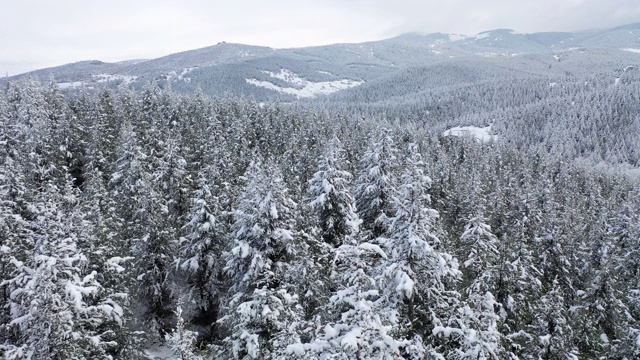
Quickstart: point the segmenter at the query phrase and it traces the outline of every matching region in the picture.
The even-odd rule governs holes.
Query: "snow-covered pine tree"
[[[179,303],[176,313],[177,322],[175,328],[171,333],[167,335],[167,342],[174,354],[182,360],[203,360],[206,358],[197,352],[196,347],[197,333],[189,330],[185,327],[185,322],[182,316],[182,309]]]
[[[184,236],[179,239],[179,267],[187,273],[187,293],[195,307],[192,321],[203,328],[201,336],[212,338],[218,337],[217,331],[220,301],[226,289],[226,284],[223,277],[224,262],[221,255],[228,242],[226,217],[220,208],[218,197],[213,193],[210,181],[212,168],[206,167],[199,174],[191,208],[187,216],[188,221],[183,227]]]
[[[539,303],[536,307],[537,312],[534,326],[538,332],[537,340],[539,348],[537,353],[530,354],[529,356],[537,356],[541,359],[570,359],[574,360],[578,359],[578,350],[575,345],[571,343],[572,335],[572,329],[569,327],[568,320],[569,315],[565,300],[558,281],[554,280],[548,290],[541,298]]]
[[[360,175],[355,183],[355,196],[357,211],[363,222],[362,228],[370,233],[370,238],[373,239],[383,234],[388,230],[389,220],[393,215],[391,200],[395,186],[394,172],[397,165],[397,149],[390,130],[382,129],[378,136],[368,147],[361,160],[362,169]]]
[[[461,310],[460,326],[462,331],[461,336],[461,348],[455,352],[455,357],[462,359],[497,359],[506,357],[505,350],[502,345],[502,335],[497,327],[500,320],[500,305],[495,299],[493,293],[496,289],[499,275],[498,260],[498,240],[482,215],[482,211],[469,220],[461,237],[460,246],[464,248],[468,255],[463,263],[464,276],[462,293],[464,300]]]
[[[37,217],[30,222],[34,239],[34,246],[24,262],[12,256],[11,262],[15,269],[12,277],[2,283],[10,289],[11,326],[15,331],[14,343],[8,347],[5,356],[9,359],[84,359],[88,358],[108,359],[112,348],[118,346],[110,340],[111,329],[103,326],[111,322],[122,324],[122,308],[116,298],[101,298],[102,287],[96,271],[91,271],[89,262],[78,243],[92,241],[93,230],[80,209],[76,192],[68,181],[63,191],[52,185],[40,193],[34,206]]]
[[[434,329],[441,328],[453,314],[459,295],[451,286],[460,275],[457,262],[453,257],[442,249],[436,227],[437,211],[429,208],[430,198],[427,192],[431,180],[423,172],[423,163],[416,144],[410,144],[398,188],[391,201],[395,216],[390,219],[389,237],[376,239],[390,257],[383,263],[379,280],[383,290],[382,295],[387,303],[386,308],[394,313],[389,317],[397,320],[394,330],[398,337],[408,339],[411,343],[408,351],[435,356],[438,350],[432,335],[438,333]]]
[[[121,233],[131,250],[131,254],[135,259],[133,263],[137,281],[131,292],[141,313],[146,314],[143,322],[159,334],[160,339],[164,339],[164,334],[172,327],[174,303],[173,287],[170,280],[175,253],[174,244],[175,229],[165,226],[169,209],[166,201],[152,176],[149,166],[149,157],[143,153],[130,123],[126,121],[123,125],[120,137],[120,156],[116,169],[112,176],[111,184],[114,188],[113,197],[127,199],[127,201],[117,203],[117,211],[122,220],[123,227]]]
[[[387,304],[375,277],[376,272],[381,263],[387,256],[378,245],[367,242],[357,242],[358,234],[352,234],[346,238],[342,245],[336,249],[331,274],[332,279],[338,286],[325,306],[324,323],[318,324],[319,328],[313,329],[314,337],[310,342],[290,344],[287,349],[290,357],[305,359],[403,359],[403,349],[408,344],[402,338],[398,338],[394,327],[397,323],[394,313],[389,311]],[[413,356],[420,359],[420,348],[413,348]]]
[[[329,308],[329,298],[338,286],[331,276],[331,267],[336,254],[336,249],[348,239],[358,233],[361,221],[355,212],[354,200],[350,192],[352,176],[349,172],[342,169],[347,165],[344,155],[344,151],[339,140],[335,136],[328,144],[324,154],[319,157],[316,172],[308,182],[308,187],[306,196],[307,206],[302,209],[298,225],[304,230],[299,233],[305,240],[306,246],[296,262],[296,271],[303,275],[296,284],[307,291],[301,295],[301,302],[304,306],[309,329],[316,329],[328,319]],[[306,331],[301,336],[306,343],[315,335],[312,331]]]
[[[309,182],[308,194],[311,199],[310,205],[318,219],[322,240],[335,247],[339,247],[346,236],[354,233],[354,228],[358,226],[354,205],[354,201],[350,189],[352,175],[347,171],[343,170],[345,163],[344,150],[339,140],[334,137],[330,142],[325,153],[318,161],[318,168]]]
[[[87,179],[81,199],[82,209],[87,221],[91,221],[94,236],[88,241],[83,241],[78,244],[87,255],[90,270],[97,272],[96,278],[101,285],[101,291],[91,298],[91,304],[98,304],[106,299],[117,302],[120,307],[120,316],[100,325],[105,331],[103,339],[108,340],[114,344],[110,349],[109,354],[115,357],[125,359],[137,359],[142,352],[140,346],[143,339],[133,328],[136,320],[130,308],[131,299],[129,292],[133,282],[132,278],[134,273],[132,263],[131,248],[127,246],[127,241],[119,230],[122,225],[122,219],[116,215],[116,204],[110,193],[105,189],[101,172],[97,168],[93,168],[87,172]]]
[[[569,321],[577,345],[581,356],[591,358],[609,356],[617,358],[624,358],[633,347],[633,339],[629,338],[633,331],[635,324],[621,287],[619,273],[615,269],[624,267],[619,261],[624,258],[618,254],[618,249],[614,245],[616,235],[612,230],[608,213],[604,210],[600,220],[592,224],[592,233],[589,241],[591,249],[589,278],[584,289],[577,292],[577,297],[574,301],[577,305],[572,306],[573,311]]]
[[[298,238],[295,227],[296,204],[288,196],[278,169],[275,165],[263,165],[254,161],[245,174],[246,184],[235,213],[234,238],[230,250],[223,255],[226,261],[225,271],[230,278],[231,284],[224,307],[224,315],[219,321],[228,331],[228,336],[225,340],[225,355],[238,359],[285,358],[287,345],[297,341],[296,331],[302,318],[302,308],[298,302],[298,290],[294,285],[297,274],[291,273],[291,265],[298,251]]]

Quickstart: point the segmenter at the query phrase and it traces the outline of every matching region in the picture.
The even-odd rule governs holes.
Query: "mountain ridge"
[[[214,45],[146,60],[130,60],[110,63],[92,59],[34,71],[6,78],[0,81],[12,81],[28,76],[43,78],[54,77],[65,90],[111,87],[124,83],[137,87],[155,81],[164,86],[170,86],[178,92],[192,93],[199,88],[208,94],[230,94],[270,101],[294,101],[301,98],[293,89],[299,88],[302,80],[309,89],[325,89],[317,93],[308,94],[304,98],[327,96],[346,90],[345,83],[361,85],[401,77],[411,68],[424,68],[428,74],[431,68],[443,68],[440,64],[460,62],[470,78],[477,78],[472,73],[492,72],[490,68],[503,69],[508,73],[515,71],[536,76],[558,77],[569,74],[618,71],[629,66],[637,66],[640,58],[635,50],[640,51],[640,23],[633,23],[607,29],[582,32],[540,32],[525,34],[509,29],[495,29],[481,32],[473,36],[443,33],[407,33],[386,39],[359,43],[340,43],[318,46],[278,49],[262,46],[221,42]],[[562,62],[569,59],[587,64],[582,68],[570,68]],[[291,76],[270,76],[285,73]]]

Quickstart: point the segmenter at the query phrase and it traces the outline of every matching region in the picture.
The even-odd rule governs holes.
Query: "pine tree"
[[[206,358],[195,351],[195,344],[197,337],[197,333],[191,331],[186,329],[184,320],[182,317],[182,309],[179,305],[176,311],[177,323],[175,329],[168,336],[168,344],[175,355],[184,360],[203,360]]]
[[[398,319],[397,330],[399,335],[412,341],[419,348],[424,347],[424,351],[435,354],[437,350],[431,338],[435,328],[445,323],[452,314],[453,305],[458,301],[458,294],[449,286],[459,275],[457,261],[449,254],[442,250],[435,223],[439,213],[428,207],[430,200],[427,190],[431,181],[423,172],[423,162],[415,144],[409,144],[409,151],[396,195],[392,199],[393,212],[395,216],[391,220],[388,239],[380,238],[383,247],[391,257],[383,264],[381,281],[388,306],[396,313],[393,317]]]
[[[391,204],[391,197],[395,186],[394,171],[397,159],[397,150],[389,130],[381,130],[377,140],[371,143],[361,159],[362,171],[355,184],[355,196],[357,211],[363,222],[363,229],[371,233],[370,237],[375,238],[383,234],[388,230],[389,220],[393,215]]]
[[[461,323],[463,348],[458,351],[457,356],[463,359],[483,359],[502,358],[506,356],[505,351],[502,347],[502,335],[497,328],[500,321],[500,305],[495,299],[493,293],[496,289],[499,275],[498,260],[498,239],[492,234],[490,228],[481,214],[469,220],[464,232],[461,237],[461,246],[467,249],[468,255],[463,264],[465,277],[463,284],[464,305],[461,311],[462,315]]]
[[[247,182],[235,214],[233,246],[224,256],[227,263],[225,269],[231,281],[224,314],[220,321],[230,332],[225,340],[227,353],[238,359],[275,358],[285,357],[287,344],[296,342],[296,328],[302,316],[302,309],[298,302],[299,295],[293,285],[296,274],[290,273],[292,261],[298,252],[298,241],[294,221],[296,204],[288,196],[277,168],[271,164],[262,168],[260,163],[252,163],[245,176]]]
[[[289,354],[298,358],[311,359],[351,359],[355,358],[366,359],[402,359],[402,349],[408,345],[402,338],[395,337],[394,327],[396,320],[386,307],[384,295],[376,282],[375,275],[382,259],[388,257],[379,246],[366,241],[359,243],[351,235],[336,251],[332,273],[332,277],[339,287],[332,295],[326,307],[326,320],[318,329],[314,329],[314,337],[311,342],[291,344],[287,349]],[[417,355],[424,355],[419,347],[412,352]]]
[[[36,205],[38,217],[30,223],[35,240],[33,249],[24,262],[13,256],[11,262],[15,269],[11,279],[4,281],[3,285],[10,288],[11,327],[16,331],[15,343],[6,352],[7,358],[63,359],[110,358],[109,351],[117,345],[110,341],[111,330],[102,326],[110,322],[122,324],[122,308],[116,298],[104,298],[100,296],[103,289],[96,271],[90,271],[90,263],[78,245],[84,241],[91,242],[93,234],[90,223],[84,221],[74,191],[68,183],[63,192],[51,185],[46,192],[40,194]]]
[[[342,146],[339,139],[335,138],[329,143],[327,152],[318,160],[318,170],[309,181],[309,195],[312,200],[310,204],[318,219],[322,240],[336,247],[341,245],[343,239],[354,231],[354,226],[357,226],[357,216],[353,207],[354,201],[350,192],[350,184],[352,176],[349,172],[342,170],[345,161]]]
[[[187,273],[187,283],[188,295],[196,308],[193,321],[203,326],[207,329],[204,335],[214,339],[218,334],[216,330],[219,313],[220,300],[226,289],[226,283],[223,277],[224,262],[222,260],[222,253],[228,242],[226,216],[220,208],[219,197],[214,194],[211,186],[209,172],[205,169],[199,175],[197,191],[195,191],[191,209],[187,216],[188,221],[183,228],[184,236],[179,239],[180,254],[179,265],[181,269]]]

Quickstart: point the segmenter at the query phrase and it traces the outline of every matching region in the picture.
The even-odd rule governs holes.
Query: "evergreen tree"
[[[412,341],[415,347],[420,348],[425,347],[419,353],[426,351],[434,356],[439,351],[431,337],[437,327],[441,327],[452,315],[452,310],[460,295],[450,286],[459,275],[457,261],[449,254],[443,251],[437,233],[435,222],[438,216],[437,211],[429,208],[430,198],[427,191],[431,181],[423,172],[423,162],[415,144],[409,144],[409,152],[396,194],[392,199],[392,203],[394,216],[391,220],[388,240],[380,237],[383,247],[390,256],[383,266],[381,281],[388,306],[395,314],[391,317],[398,319],[397,330],[399,335]]]
[[[388,230],[389,220],[393,215],[391,204],[391,198],[395,184],[394,174],[397,158],[397,151],[390,130],[382,130],[376,141],[371,143],[361,159],[362,171],[355,184],[355,198],[358,213],[363,222],[363,229],[371,233],[371,238],[375,238],[383,234]]]
[[[112,322],[123,324],[122,309],[117,298],[101,297],[103,287],[98,281],[97,271],[91,271],[88,259],[79,247],[79,242],[92,242],[93,230],[91,224],[83,220],[74,191],[68,184],[62,192],[53,186],[40,195],[36,205],[38,217],[29,223],[35,239],[33,249],[24,262],[13,256],[11,262],[15,269],[12,278],[2,283],[10,289],[11,326],[16,330],[15,342],[6,352],[6,358],[61,359],[110,358],[110,350],[117,345],[110,341],[111,331],[105,324]]]
[[[227,263],[225,269],[232,282],[227,297],[224,314],[220,321],[228,330],[229,334],[225,341],[225,352],[238,359],[275,358],[285,357],[287,345],[296,341],[296,328],[302,316],[302,309],[298,302],[299,294],[292,284],[296,274],[290,273],[293,260],[298,253],[298,236],[294,225],[296,204],[288,196],[277,168],[271,164],[263,167],[258,163],[253,163],[248,170],[246,176],[246,185],[235,214],[233,247],[224,255]]]

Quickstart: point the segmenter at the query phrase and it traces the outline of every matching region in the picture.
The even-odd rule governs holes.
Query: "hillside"
[[[509,29],[500,29],[482,32],[474,36],[441,33],[429,34],[409,33],[385,40],[353,44],[337,44],[304,48],[282,49],[225,43],[170,55],[155,59],[110,63],[86,61],[36,71],[12,77],[8,81],[27,76],[38,76],[42,81],[53,75],[63,89],[93,88],[105,86],[112,87],[124,82],[138,88],[151,81],[158,81],[161,87],[170,85],[177,92],[192,93],[199,87],[207,94],[230,94],[240,96],[251,96],[261,101],[292,101],[297,99],[324,96],[357,86],[367,85],[367,93],[385,93],[385,84],[402,79],[410,71],[415,82],[431,83],[435,72],[452,70],[455,74],[439,80],[434,86],[449,86],[473,82],[485,77],[495,78],[501,74],[518,77],[533,76],[560,79],[570,75],[579,77],[599,73],[615,73],[640,61],[640,23],[598,31],[578,32],[521,34]],[[391,95],[398,97],[415,89],[409,84]],[[286,73],[291,76],[272,76]],[[302,95],[297,91],[306,88]]]

